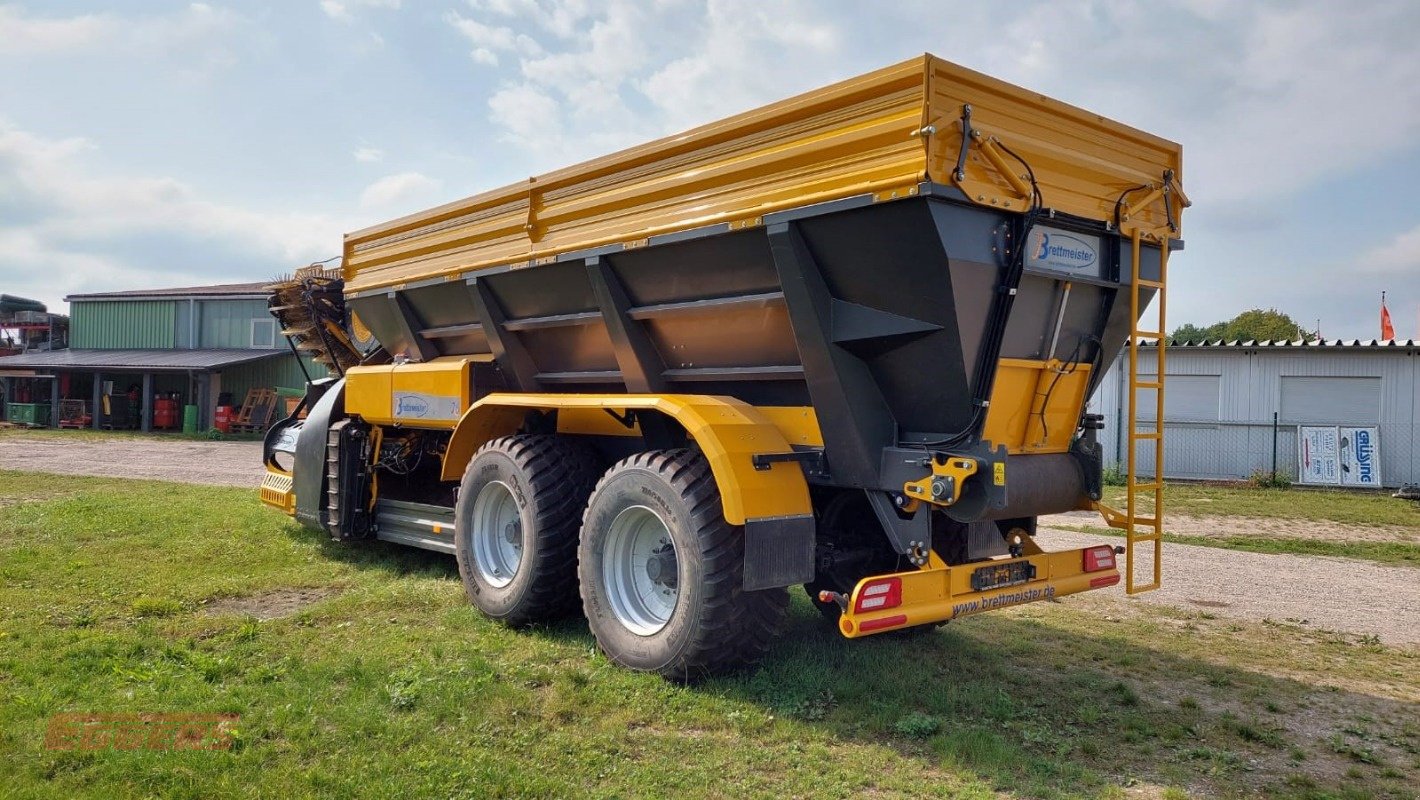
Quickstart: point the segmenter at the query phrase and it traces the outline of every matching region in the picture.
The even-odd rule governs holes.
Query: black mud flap
[[[811,582],[815,575],[815,521],[812,515],[750,519],[744,526],[745,546],[744,557],[743,588],[748,591],[783,587]]]
[[[315,529],[326,530],[325,514],[327,503],[326,467],[328,431],[332,422],[344,418],[344,381],[341,379],[325,389],[310,409],[298,435],[296,453],[292,470],[296,497],[295,519],[302,524]]]

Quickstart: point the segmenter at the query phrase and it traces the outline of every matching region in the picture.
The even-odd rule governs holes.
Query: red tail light
[[[901,596],[902,590],[901,579],[895,577],[871,581],[863,586],[859,592],[855,607],[855,613],[870,612],[893,608],[901,605]]]
[[[1086,573],[1116,569],[1115,554],[1111,546],[1098,546],[1089,548],[1083,551],[1083,569]]]

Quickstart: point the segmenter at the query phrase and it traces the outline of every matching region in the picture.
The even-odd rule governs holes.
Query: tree
[[[1242,313],[1228,322],[1224,330],[1223,339],[1228,341],[1265,340],[1293,340],[1306,334],[1290,316],[1274,309],[1267,310],[1253,309]]]
[[[1206,328],[1189,323],[1176,328],[1170,338],[1179,343],[1199,343],[1216,340],[1222,338],[1223,329],[1226,323],[1216,323]]]
[[[1312,336],[1313,332],[1304,330],[1288,315],[1274,309],[1253,309],[1244,312],[1227,321],[1215,323],[1205,328],[1189,323],[1176,328],[1171,337],[1177,342],[1232,341],[1295,340],[1300,336],[1304,338]]]

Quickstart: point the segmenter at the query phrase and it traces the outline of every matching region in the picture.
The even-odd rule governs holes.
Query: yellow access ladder
[[[1168,238],[1165,234],[1160,242],[1160,264],[1158,281],[1141,277],[1141,231],[1136,225],[1131,234],[1132,277],[1130,290],[1131,304],[1131,330],[1129,340],[1126,500],[1123,528],[1126,536],[1126,593],[1133,594],[1154,590],[1161,586],[1162,570],[1164,389],[1166,370],[1166,297]],[[1141,293],[1149,287],[1157,291],[1158,317],[1156,330],[1140,329]],[[1156,339],[1157,364],[1152,381],[1140,380],[1139,348],[1143,339]],[[1152,579],[1146,583],[1137,581],[1135,572],[1137,545],[1152,542]],[[1140,429],[1138,415],[1140,390],[1153,390],[1155,406],[1154,423],[1151,431]],[[1154,464],[1151,482],[1138,483],[1138,445],[1141,441],[1153,444]],[[1145,493],[1147,512],[1140,514],[1140,492]]]
[[[1169,194],[1176,190],[1171,175],[1166,174],[1162,183],[1149,186],[1150,194],[1134,208],[1140,208],[1160,198],[1164,200],[1168,224],[1155,231],[1146,231],[1138,223],[1129,227],[1131,261],[1130,300],[1131,328],[1128,343],[1128,363],[1126,504],[1123,512],[1098,503],[1099,510],[1109,525],[1124,530],[1126,538],[1126,563],[1125,586],[1127,594],[1136,594],[1160,588],[1162,575],[1163,495],[1164,460],[1163,456],[1164,398],[1166,367],[1166,286],[1171,233],[1175,230]],[[1141,273],[1141,250],[1146,235],[1158,241],[1160,254],[1158,279],[1145,278]],[[1151,380],[1141,380],[1139,350],[1142,341],[1156,340],[1156,366]],[[1145,307],[1141,295],[1150,288],[1157,293],[1157,322],[1154,331],[1141,327],[1140,316]],[[1140,483],[1138,475],[1139,445],[1142,441],[1153,445],[1152,480]],[[1136,578],[1136,554],[1145,543],[1152,544],[1152,573],[1147,583]],[[1154,413],[1151,431],[1141,428],[1139,421],[1140,391],[1154,391]]]

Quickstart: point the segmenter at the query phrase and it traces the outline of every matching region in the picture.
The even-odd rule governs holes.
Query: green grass
[[[465,603],[452,558],[389,546],[338,546],[257,505],[253,492],[160,483],[0,473],[0,795],[27,797],[564,797],[769,796],[1124,797],[1126,785],[1153,784],[1160,796],[1412,797],[1420,779],[1419,654],[1322,632],[1221,621],[1182,611],[1104,612],[1090,596],[984,615],[918,638],[845,641],[800,598],[789,631],[764,668],[686,688],[615,668],[600,656],[580,620],[513,632],[480,617]],[[46,721],[55,713],[188,712],[240,714],[235,747],[226,752],[52,751],[43,746]],[[236,613],[210,613],[225,600],[290,589],[317,589],[312,604],[264,623]],[[1296,734],[1286,726],[1295,714],[1325,735]]]
[[[1420,544],[1408,542],[1346,541],[1241,535],[1213,536],[1178,535],[1165,532],[1164,541],[1175,543],[1270,554],[1285,554],[1311,556],[1326,556],[1367,560],[1394,565],[1420,567]],[[1054,525],[1050,527],[1103,536],[1123,537],[1123,532],[1116,529],[1094,526]]]
[[[1295,488],[1287,489],[1266,489],[1196,484],[1170,483],[1165,486],[1165,503],[1169,513],[1199,516],[1232,516],[1325,521],[1354,525],[1420,528],[1420,503],[1391,497],[1388,493]],[[1125,495],[1122,487],[1106,486],[1103,501],[1122,508]]]

